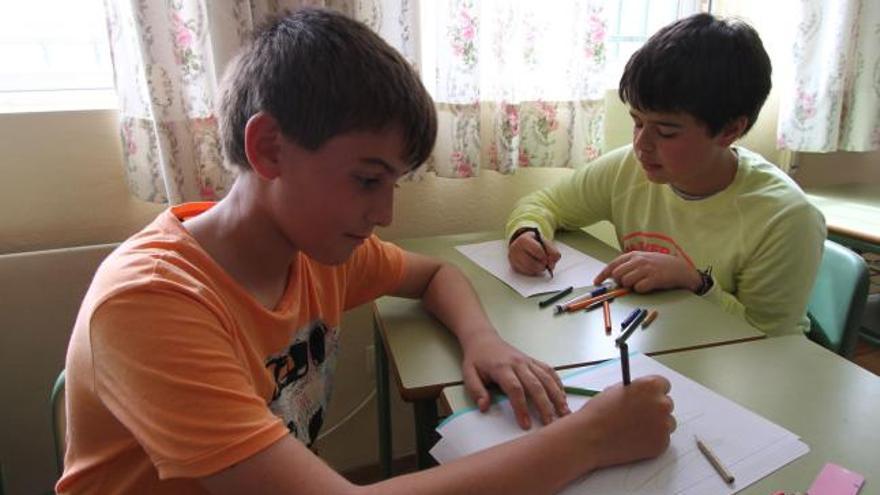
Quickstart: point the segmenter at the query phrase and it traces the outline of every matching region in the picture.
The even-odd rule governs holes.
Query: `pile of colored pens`
[[[610,335],[612,327],[610,305],[613,299],[629,294],[630,290],[626,288],[612,289],[608,286],[602,286],[588,293],[575,297],[555,306],[555,314],[584,310],[588,311],[603,306],[605,333]],[[658,316],[658,311],[636,308],[624,320],[621,324],[621,334],[614,340],[620,351],[621,368],[624,385],[630,385],[629,357],[627,340],[640,325],[643,329],[648,327]],[[569,287],[538,303],[541,308],[546,307],[572,292],[573,287]]]
[[[615,289],[609,291],[607,287],[603,287],[596,290],[569,300],[561,304],[555,306],[555,311],[557,314],[567,312],[572,312],[584,309],[589,310],[601,306],[603,301],[610,300],[628,294],[631,290],[624,288]]]

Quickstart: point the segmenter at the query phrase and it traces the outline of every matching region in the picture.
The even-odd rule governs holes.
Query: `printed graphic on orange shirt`
[[[283,421],[293,435],[310,447],[316,439],[324,420],[324,414],[332,389],[332,378],[336,360],[336,352],[338,345],[338,330],[330,328],[323,320],[315,320],[296,331],[290,343],[283,352],[268,357],[264,364],[274,378],[275,390],[269,404],[270,410]]]
[[[635,251],[656,252],[664,254],[668,254],[683,258],[691,267],[696,267],[689,256],[677,245],[673,239],[666,235],[654,232],[646,232],[639,231],[628,234],[623,237],[623,252]]]

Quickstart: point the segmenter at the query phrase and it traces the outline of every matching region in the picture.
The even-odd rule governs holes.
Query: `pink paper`
[[[811,495],[856,495],[864,484],[864,477],[859,474],[832,463],[827,462],[807,492]]]

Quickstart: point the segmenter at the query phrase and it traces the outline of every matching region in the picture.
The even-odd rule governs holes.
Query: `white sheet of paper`
[[[629,359],[632,378],[653,374],[665,376],[672,384],[671,394],[675,403],[675,415],[678,425],[667,451],[655,459],[604,469],[571,483],[562,493],[567,495],[586,494],[658,494],[695,495],[732,494],[748,486],[808,452],[809,448],[796,435],[672,370],[645,355],[637,354]],[[517,426],[509,401],[503,399],[484,414],[474,409],[458,413],[437,427],[442,439],[431,452],[441,464],[529,433]],[[614,360],[581,371],[564,379],[565,384],[601,390],[621,380],[619,360]],[[694,435],[698,435],[714,451],[735,477],[735,483],[727,486],[696,447]],[[588,399],[569,395],[569,407],[574,411],[580,408]],[[541,428],[538,418],[534,416],[532,432]]]
[[[458,251],[525,297],[538,294],[562,290],[570,286],[577,288],[592,286],[594,277],[605,267],[605,263],[595,259],[560,242],[554,244],[562,255],[554,270],[553,278],[545,271],[539,276],[528,276],[517,273],[510,267],[507,256],[507,240],[497,240],[473,244],[457,246]]]

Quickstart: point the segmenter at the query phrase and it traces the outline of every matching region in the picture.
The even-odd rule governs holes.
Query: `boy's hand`
[[[510,244],[508,248],[508,261],[515,271],[526,275],[535,276],[543,274],[548,267],[553,270],[561,257],[559,252],[552,241],[543,239],[543,248],[533,232],[526,232],[517,236]]]
[[[550,423],[555,415],[562,416],[570,412],[560,378],[550,366],[527,356],[500,338],[493,332],[483,332],[472,340],[463,344],[464,357],[462,366],[463,378],[466,389],[481,411],[485,412],[491,404],[491,397],[486,387],[487,383],[496,383],[508,397],[516,415],[519,425],[524,429],[529,429],[531,425],[527,402],[527,398],[531,401],[544,424]]]
[[[645,293],[662,289],[684,289],[695,291],[701,286],[702,280],[698,271],[687,263],[683,258],[661,253],[641,251],[630,251],[619,256],[607,265],[595,278],[593,283],[598,285],[610,277],[621,287],[630,288],[639,293]]]
[[[588,401],[572,418],[582,419],[588,427],[583,428],[584,440],[583,445],[588,445],[596,451],[587,453],[597,462],[593,469],[655,457],[663,452],[668,447],[671,433],[677,428],[676,419],[671,415],[675,405],[668,394],[671,386],[668,380],[660,376],[654,375],[633,380],[629,386],[618,384],[610,387]]]

